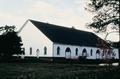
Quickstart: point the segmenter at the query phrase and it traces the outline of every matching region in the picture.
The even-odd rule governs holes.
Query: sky
[[[94,16],[94,13],[91,13],[85,10],[86,4],[87,4],[89,0],[0,0],[0,26],[11,25],[15,25],[17,28],[18,31],[20,28],[24,23],[27,19],[31,19],[43,22],[45,22],[62,26],[71,27],[75,27],[77,29],[93,32],[92,30],[87,28],[86,25],[88,23],[92,21],[92,17]],[[118,41],[118,35],[114,34],[113,35],[109,35],[108,39],[115,41]],[[98,35],[103,38],[104,38],[105,34],[106,33],[102,34],[104,33],[96,34]],[[114,39],[113,37],[114,35]]]

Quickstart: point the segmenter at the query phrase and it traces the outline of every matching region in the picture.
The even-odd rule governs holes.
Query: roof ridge
[[[74,28],[71,27],[71,28],[65,26],[61,26],[56,24],[46,23],[48,22],[42,22],[34,20],[31,20],[30,18],[31,23],[33,21],[46,24],[56,26],[59,28],[63,28],[71,30],[80,31],[85,32],[92,33],[92,32],[82,30]],[[93,34],[94,34],[95,33],[93,33]]]

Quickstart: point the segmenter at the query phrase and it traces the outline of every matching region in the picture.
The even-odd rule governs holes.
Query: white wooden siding
[[[21,36],[23,44],[23,46],[25,49],[25,55],[23,56],[35,57],[39,57],[37,56],[42,57],[52,57],[53,53],[52,46],[53,45],[52,41],[47,38],[43,33],[30,22],[27,23],[27,24],[20,33],[19,35]],[[45,45],[47,48],[47,53],[48,54],[44,55],[44,49]],[[30,55],[30,47],[32,47],[32,55]],[[39,49],[39,53],[37,54],[36,50]]]
[[[72,45],[59,44],[55,43],[53,45],[53,56],[56,57],[66,57],[65,51],[68,46],[71,50],[71,59],[76,59],[80,56],[82,56],[82,52],[84,48],[85,49],[87,50],[87,59],[103,59],[102,54],[102,50],[98,48],[94,47],[78,46]],[[115,49],[113,50],[116,55],[117,56],[114,56],[115,59],[119,59],[118,49]],[[57,47],[60,47],[60,55],[57,55]],[[99,50],[100,51],[100,55],[98,55],[100,56],[96,55],[96,51]],[[78,55],[76,55],[76,50],[75,52],[76,48],[78,48]],[[91,48],[93,51],[91,56]],[[112,57],[111,55],[110,57]]]

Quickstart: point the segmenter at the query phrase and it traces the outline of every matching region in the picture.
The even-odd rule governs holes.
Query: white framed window
[[[57,47],[57,55],[60,55],[60,47]]]
[[[93,50],[91,48],[90,53],[91,57],[93,54]]]
[[[45,45],[44,50],[44,55],[47,55],[47,47]]]
[[[76,48],[75,53],[76,51],[76,57],[78,54],[78,48]]]
[[[32,47],[30,47],[30,55],[32,55]]]

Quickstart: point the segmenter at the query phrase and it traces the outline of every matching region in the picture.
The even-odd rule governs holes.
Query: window
[[[32,47],[30,47],[30,55],[32,55]]]
[[[116,53],[114,52],[113,51],[112,56],[116,56]]]
[[[76,48],[75,53],[76,51],[76,55],[78,55],[78,48]]]
[[[96,54],[100,54],[100,51],[98,50],[97,49]]]
[[[45,45],[44,50],[44,55],[48,54],[47,53],[47,47]]]
[[[57,55],[60,55],[60,47],[57,47]]]
[[[91,49],[90,54],[92,57],[93,51],[93,50]]]

